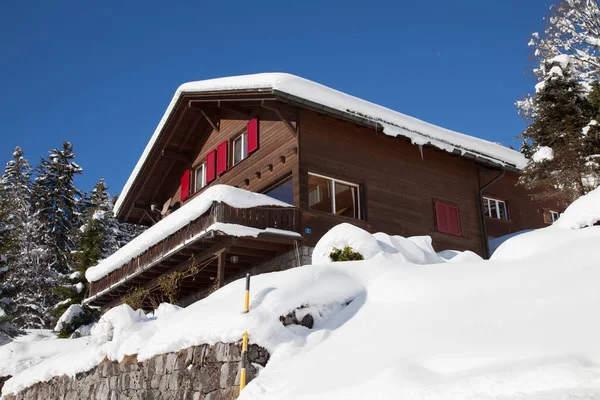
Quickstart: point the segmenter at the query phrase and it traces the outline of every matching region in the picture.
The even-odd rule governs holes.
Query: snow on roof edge
[[[283,93],[380,123],[384,129],[384,133],[393,136],[403,136],[409,138],[414,145],[430,145],[452,153],[458,150],[461,155],[472,153],[494,163],[515,167],[519,169],[524,168],[527,162],[524,156],[516,151],[480,138],[449,130],[339,91],[318,83],[288,73],[261,73],[259,74],[245,75],[212,79],[185,83],[179,86],[154,132],[122,190],[114,207],[114,213],[118,214],[132,186],[178,100],[183,93],[217,92],[248,90],[271,90]]]

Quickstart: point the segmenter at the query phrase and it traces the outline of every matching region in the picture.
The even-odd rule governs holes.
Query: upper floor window
[[[232,152],[233,152],[232,160],[232,164],[235,165],[247,157],[248,153],[247,142],[247,130],[243,132],[243,133],[233,140]]]
[[[484,215],[487,217],[505,220],[509,220],[508,209],[505,201],[500,200],[491,198],[483,197],[484,211]]]
[[[315,210],[323,211],[329,213],[358,219],[362,219],[360,203],[359,185],[320,175],[309,173],[308,180],[308,192],[309,208]]]
[[[555,223],[558,219],[560,217],[560,213],[556,211],[550,210],[549,212],[551,223]]]
[[[206,163],[203,163],[195,169],[194,178],[194,192],[196,192],[206,186]]]

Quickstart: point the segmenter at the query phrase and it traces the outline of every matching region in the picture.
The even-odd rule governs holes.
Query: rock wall
[[[92,370],[77,374],[75,378],[64,376],[54,378],[50,381],[36,384],[14,395],[7,396],[6,400],[76,400],[85,399],[106,400],[136,399],[143,400],[165,399],[200,400],[233,400],[239,395],[239,375],[241,359],[241,343],[218,343],[214,346],[202,345],[185,349],[176,353],[161,354],[139,363],[135,357],[128,357],[120,363],[106,360]],[[248,382],[256,376],[261,366],[265,366],[269,358],[268,350],[256,345],[250,345],[248,352]]]

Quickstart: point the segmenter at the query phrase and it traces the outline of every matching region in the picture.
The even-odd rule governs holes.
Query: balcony
[[[300,233],[300,210],[293,208],[270,206],[264,206],[249,208],[236,208],[221,202],[213,202],[207,211],[178,230],[153,245],[117,269],[96,281],[90,282],[88,296],[83,302],[94,306],[109,307],[119,304],[123,296],[141,286],[155,291],[158,286],[157,279],[164,274],[187,268],[190,264],[192,257],[201,267],[198,274],[182,282],[179,298],[183,299],[222,285],[231,280],[240,277],[253,268],[285,252],[293,250],[298,241],[302,240]]]

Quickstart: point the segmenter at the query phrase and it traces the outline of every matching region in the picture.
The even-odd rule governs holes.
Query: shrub
[[[142,309],[144,302],[148,299],[150,295],[150,290],[143,287],[139,287],[132,290],[128,293],[122,298],[123,303],[129,305],[132,309],[136,310],[138,309]]]
[[[339,249],[334,247],[332,251],[329,256],[333,262],[344,261],[349,261],[364,260],[364,257],[359,253],[354,251],[351,247],[347,246],[342,249]]]

